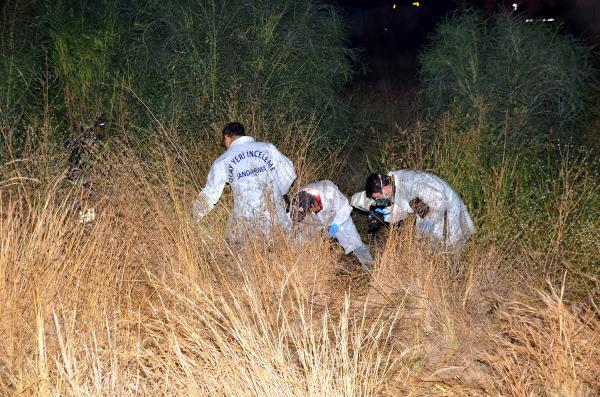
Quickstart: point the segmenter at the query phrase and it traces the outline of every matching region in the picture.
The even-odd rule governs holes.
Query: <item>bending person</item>
[[[431,237],[435,246],[441,246],[445,249],[459,249],[473,235],[475,227],[463,202],[455,191],[444,181],[433,174],[421,171],[401,170],[382,175],[376,172],[368,176],[365,188],[366,196],[375,200],[388,198],[392,204],[384,209],[378,209],[383,215],[386,222],[394,223],[403,220],[411,213],[416,213],[416,230],[419,235],[425,237]]]
[[[363,243],[351,217],[352,208],[345,197],[333,182],[327,180],[323,180],[302,187],[299,192],[291,201],[290,210],[291,218],[297,222],[303,222],[307,216],[312,217],[320,227],[328,227],[328,236],[337,240],[344,249],[346,256],[353,251],[365,270],[372,264],[374,260],[367,246]]]
[[[225,125],[222,132],[224,145],[227,149],[211,166],[205,186],[193,203],[192,208],[194,219],[198,222],[212,209],[219,199],[226,183],[231,186],[234,200],[234,204],[228,220],[227,235],[229,241],[239,241],[244,238],[262,236],[269,238],[274,227],[282,226],[289,231],[290,222],[285,210],[283,195],[287,193],[296,177],[293,163],[273,145],[269,143],[255,141],[252,137],[246,136],[243,125],[237,122],[232,122]]]

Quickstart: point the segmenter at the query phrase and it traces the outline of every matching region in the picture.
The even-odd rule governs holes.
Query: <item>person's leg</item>
[[[373,265],[374,259],[368,247],[363,243],[357,230],[351,218],[350,218],[340,226],[340,229],[336,235],[336,238],[345,251],[346,255],[352,252],[356,255],[359,261],[365,266]]]

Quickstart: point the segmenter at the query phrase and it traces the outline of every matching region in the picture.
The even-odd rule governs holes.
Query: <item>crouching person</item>
[[[354,253],[365,271],[373,264],[374,259],[368,247],[363,243],[351,217],[352,208],[349,204],[347,199],[340,191],[335,184],[328,180],[324,180],[304,186],[291,201],[290,208],[290,216],[294,222],[303,222],[308,217],[312,218],[321,227],[327,227],[329,238],[335,238],[344,249],[346,255]]]
[[[411,213],[416,213],[416,229],[419,236],[431,238],[435,248],[453,251],[459,250],[474,233],[474,225],[464,204],[457,193],[444,181],[435,175],[422,171],[400,170],[391,172],[386,175],[377,173],[371,174],[367,179],[365,188],[366,196],[374,200],[389,199],[392,204],[387,208],[378,210],[383,214],[385,222],[394,223],[403,220]]]

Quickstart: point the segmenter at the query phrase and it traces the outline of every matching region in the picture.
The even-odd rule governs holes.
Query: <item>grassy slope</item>
[[[232,250],[222,239],[228,199],[219,204],[200,228],[189,222],[189,204],[196,189],[193,176],[198,168],[206,172],[213,148],[191,144],[157,142],[152,151],[140,153],[123,146],[104,169],[111,178],[99,174],[93,192],[82,201],[81,192],[51,178],[51,183],[34,186],[25,178],[38,172],[13,164],[4,169],[5,177],[14,176],[13,185],[3,189],[0,231],[3,247],[0,259],[2,314],[3,343],[0,349],[0,389],[2,394],[65,395],[118,395],[140,393],[151,395],[409,395],[594,395],[600,388],[597,377],[600,359],[598,312],[592,306],[566,300],[561,284],[543,286],[536,269],[545,265],[546,256],[475,239],[460,260],[429,254],[414,242],[411,230],[391,230],[388,239],[375,247],[378,262],[370,276],[339,274],[340,266],[349,266],[338,246],[323,239],[298,245],[279,237],[274,245],[254,240],[240,250]],[[77,223],[77,211],[91,204],[99,211],[94,224]],[[305,154],[297,142],[281,146],[299,165]],[[318,175],[310,163],[299,171],[308,181]]]

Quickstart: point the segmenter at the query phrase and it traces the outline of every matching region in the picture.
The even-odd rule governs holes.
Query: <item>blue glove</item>
[[[375,212],[379,213],[383,215],[383,219],[385,222],[389,222],[390,212],[391,211],[386,211],[385,209],[377,208],[376,207]]]
[[[339,230],[339,225],[335,224],[331,224],[329,227],[328,232],[328,237],[333,238],[334,238]]]

